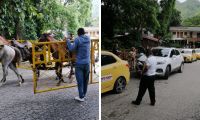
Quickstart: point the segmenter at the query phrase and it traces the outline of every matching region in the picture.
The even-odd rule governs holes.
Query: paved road
[[[178,73],[172,74],[168,80],[164,80],[160,79],[155,81],[156,93],[156,99],[157,101],[155,106],[150,106],[149,104],[150,102],[148,92],[146,93],[140,106],[132,105],[130,102],[136,98],[138,92],[139,80],[135,79],[131,79],[124,93],[120,94],[116,94],[108,93],[102,95],[102,120],[200,120],[200,61],[198,61],[193,63],[185,64],[183,73]]]
[[[99,85],[97,84],[89,85],[87,97],[85,102],[81,103],[78,102],[74,100],[74,97],[78,95],[77,93],[77,89],[76,87],[44,93],[42,93],[34,95],[33,91],[32,72],[28,70],[20,69],[20,71],[25,79],[25,84],[21,87],[17,86],[17,82],[15,74],[11,71],[9,71],[9,75],[7,81],[5,85],[0,87],[0,120],[98,120],[99,118]],[[0,80],[2,76],[2,70],[0,66]]]

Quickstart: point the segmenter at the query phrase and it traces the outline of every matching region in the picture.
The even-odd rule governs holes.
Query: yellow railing
[[[38,89],[38,84],[39,78],[37,75],[37,67],[42,64],[46,66],[48,66],[48,65],[56,62],[60,62],[64,63],[72,61],[72,60],[75,61],[75,58],[70,56],[70,54],[68,50],[66,48],[66,43],[63,41],[57,41],[55,42],[33,42],[32,45],[32,55],[33,65],[32,63],[33,71],[33,80],[34,84],[33,85],[33,89],[35,94],[38,93],[50,91],[67,88],[76,86],[76,84],[66,84],[62,86],[52,86],[42,89]],[[98,39],[95,39],[91,40],[91,55],[90,80],[90,84],[96,83],[99,81],[97,80],[95,81],[93,75],[94,77],[93,70],[93,64],[95,64],[95,52],[99,54],[99,41]],[[57,47],[58,52],[58,56],[56,59],[52,57],[52,46]],[[40,59],[41,54],[43,57],[43,59]],[[48,77],[47,80],[45,81],[48,81]]]

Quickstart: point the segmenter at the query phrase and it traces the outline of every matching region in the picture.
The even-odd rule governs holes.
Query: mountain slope
[[[176,1],[176,7],[180,12],[181,10],[181,15],[183,19],[184,21],[184,19],[192,17],[200,13],[200,1],[198,0],[185,0],[187,1],[180,3],[182,2]]]

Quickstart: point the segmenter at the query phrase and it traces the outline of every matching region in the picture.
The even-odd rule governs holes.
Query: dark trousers
[[[75,68],[75,73],[78,86],[79,97],[82,98],[84,98],[87,92],[87,88],[89,79],[90,67],[90,65],[88,64],[85,64],[81,65],[76,65]]]
[[[136,102],[140,103],[141,102],[144,95],[147,89],[148,89],[151,103],[155,103],[155,87],[154,86],[155,76],[149,76],[143,75],[145,76],[142,76],[139,87],[139,90],[138,95],[136,99]]]

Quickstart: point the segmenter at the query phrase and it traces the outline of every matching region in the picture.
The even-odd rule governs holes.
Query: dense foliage
[[[181,17],[179,11],[175,9],[175,0],[161,0],[159,4],[156,0],[125,0],[127,1],[121,0],[116,0],[115,2],[108,0],[102,0],[102,45],[103,49],[107,49],[111,48],[113,44],[109,44],[116,40],[117,39],[119,39],[114,36],[118,35],[125,36],[123,40],[117,41],[122,45],[125,41],[125,46],[121,46],[125,48],[129,48],[132,46],[139,46],[141,45],[142,35],[142,31],[150,31],[150,32],[155,34],[159,39],[165,38],[165,35],[167,35],[169,31],[169,26],[171,25],[175,26],[180,25],[181,21]]]
[[[180,10],[181,12],[181,16],[183,20],[182,21],[181,25],[184,26],[200,26],[200,1],[198,0],[186,0],[186,1],[181,3],[177,1],[176,4],[176,9]]]
[[[72,33],[75,33],[78,27],[84,27],[86,23],[89,23],[91,19],[91,0],[78,0],[80,1],[73,0],[69,0],[63,4],[58,0],[1,0],[0,5],[0,34],[4,36],[8,39],[10,39],[14,37],[17,39],[37,39],[40,35],[41,33],[45,32],[50,31],[56,34],[58,38],[62,38],[62,33],[65,29],[66,30]]]
[[[188,18],[183,21],[183,25],[186,26],[193,26],[198,27],[196,26],[200,27],[200,14],[197,15],[193,17],[189,18]]]
[[[182,18],[180,10],[179,12],[175,7],[172,12],[170,23],[170,26],[180,26],[182,22]]]
[[[160,28],[158,30],[157,34],[163,37],[168,32],[168,28],[170,23],[170,21],[174,8],[175,4],[175,0],[161,0],[160,3],[161,11],[158,16],[158,19],[160,24]]]

